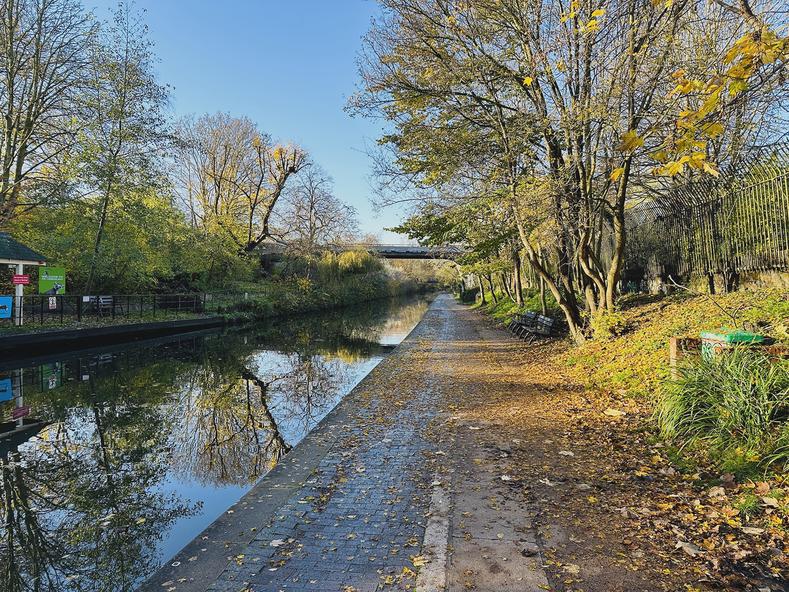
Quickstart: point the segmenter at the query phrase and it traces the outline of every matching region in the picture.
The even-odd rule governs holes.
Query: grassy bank
[[[542,312],[542,306],[540,300],[539,293],[524,292],[524,305],[518,306],[508,295],[501,293],[497,293],[497,301],[494,301],[488,293],[488,299],[485,304],[479,303],[474,304],[473,307],[483,312],[502,324],[507,325],[517,315],[530,311]],[[546,293],[546,313],[555,316],[559,311],[555,301],[550,293]]]
[[[782,340],[789,337],[789,301],[784,293],[776,290],[743,291],[711,297],[680,294],[664,297],[641,296],[623,298],[616,332],[607,338],[592,340],[580,347],[569,350],[561,360],[569,369],[571,374],[586,386],[654,399],[670,375],[669,360],[669,341],[672,336],[698,337],[702,331],[723,327],[748,326]]]
[[[570,348],[559,360],[572,376],[588,387],[635,396],[653,397],[670,375],[668,351],[671,336],[698,337],[701,331],[734,326],[746,327],[769,334],[780,341],[789,342],[789,299],[785,293],[778,290],[743,291],[715,296],[679,294],[668,296],[624,296],[620,301],[621,310],[610,318],[592,324],[595,331],[594,337],[581,346]],[[472,306],[506,326],[514,316],[529,311],[541,312],[539,294],[528,294],[523,306],[517,306],[507,295],[500,295],[497,302],[478,303]],[[549,293],[546,313],[558,319],[561,314]]]
[[[297,278],[236,284],[233,290],[246,294],[246,298],[228,306],[221,314],[232,321],[263,319],[301,314],[354,305],[359,303],[425,291],[426,285],[411,281],[393,277],[382,271],[351,275],[338,280],[328,281],[318,281],[305,278]]]

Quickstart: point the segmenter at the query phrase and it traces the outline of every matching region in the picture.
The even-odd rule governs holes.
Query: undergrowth
[[[785,469],[789,464],[789,360],[772,360],[758,351],[735,349],[731,351],[710,357],[701,357],[680,369],[678,378],[667,382],[655,410],[654,416],[661,434],[665,438],[683,445],[703,449],[718,461],[723,468],[735,473],[747,472],[751,468],[766,469],[772,465]]]
[[[593,339],[581,346],[568,349],[560,361],[566,366],[570,375],[586,386],[633,396],[642,396],[654,400],[662,385],[670,377],[669,358],[669,341],[672,336],[698,336],[702,331],[736,324],[729,315],[735,316],[737,325],[758,327],[760,331],[782,340],[789,322],[789,301],[780,290],[743,291],[716,296],[714,303],[709,297],[678,294],[660,298],[652,296],[628,296],[620,299],[621,312],[616,317],[618,335],[611,335],[604,339]]]
[[[237,284],[234,289],[247,293],[247,298],[232,305],[223,313],[226,317],[236,319],[259,319],[326,310],[425,290],[427,286],[413,281],[394,278],[384,272],[346,274],[335,280],[329,279],[312,280],[304,277],[291,277],[246,284]]]

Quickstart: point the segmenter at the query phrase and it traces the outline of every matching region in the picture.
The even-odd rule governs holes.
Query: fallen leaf
[[[703,554],[703,551],[697,546],[695,544],[683,541],[678,541],[675,546],[676,549],[681,549],[687,554],[693,557],[697,555]]]

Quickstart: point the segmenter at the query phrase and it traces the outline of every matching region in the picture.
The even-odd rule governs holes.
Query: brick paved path
[[[463,388],[463,357],[479,355],[484,348],[469,312],[444,295],[436,300],[414,332],[345,399],[338,408],[267,477],[143,588],[149,590],[233,592],[252,591],[368,592],[418,589],[417,573],[430,568],[443,552],[455,550],[448,563],[447,590],[538,590],[545,582],[528,519],[501,478],[500,451],[495,445],[495,434],[451,420],[452,398],[476,395]],[[454,502],[444,549],[423,549],[424,530],[431,515],[431,494],[434,487],[444,487]]]

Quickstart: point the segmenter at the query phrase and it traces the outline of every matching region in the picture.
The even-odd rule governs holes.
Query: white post
[[[14,404],[15,408],[20,408],[24,406],[23,379],[23,369],[14,370],[12,377],[12,394],[14,391],[13,386],[16,382],[16,395],[14,399]],[[24,425],[24,417],[17,418],[17,425],[20,427]]]
[[[24,286],[18,283],[15,287],[15,298],[14,315],[15,325],[19,326],[23,326],[23,304]],[[24,264],[16,264],[16,274],[20,275],[24,274]]]

